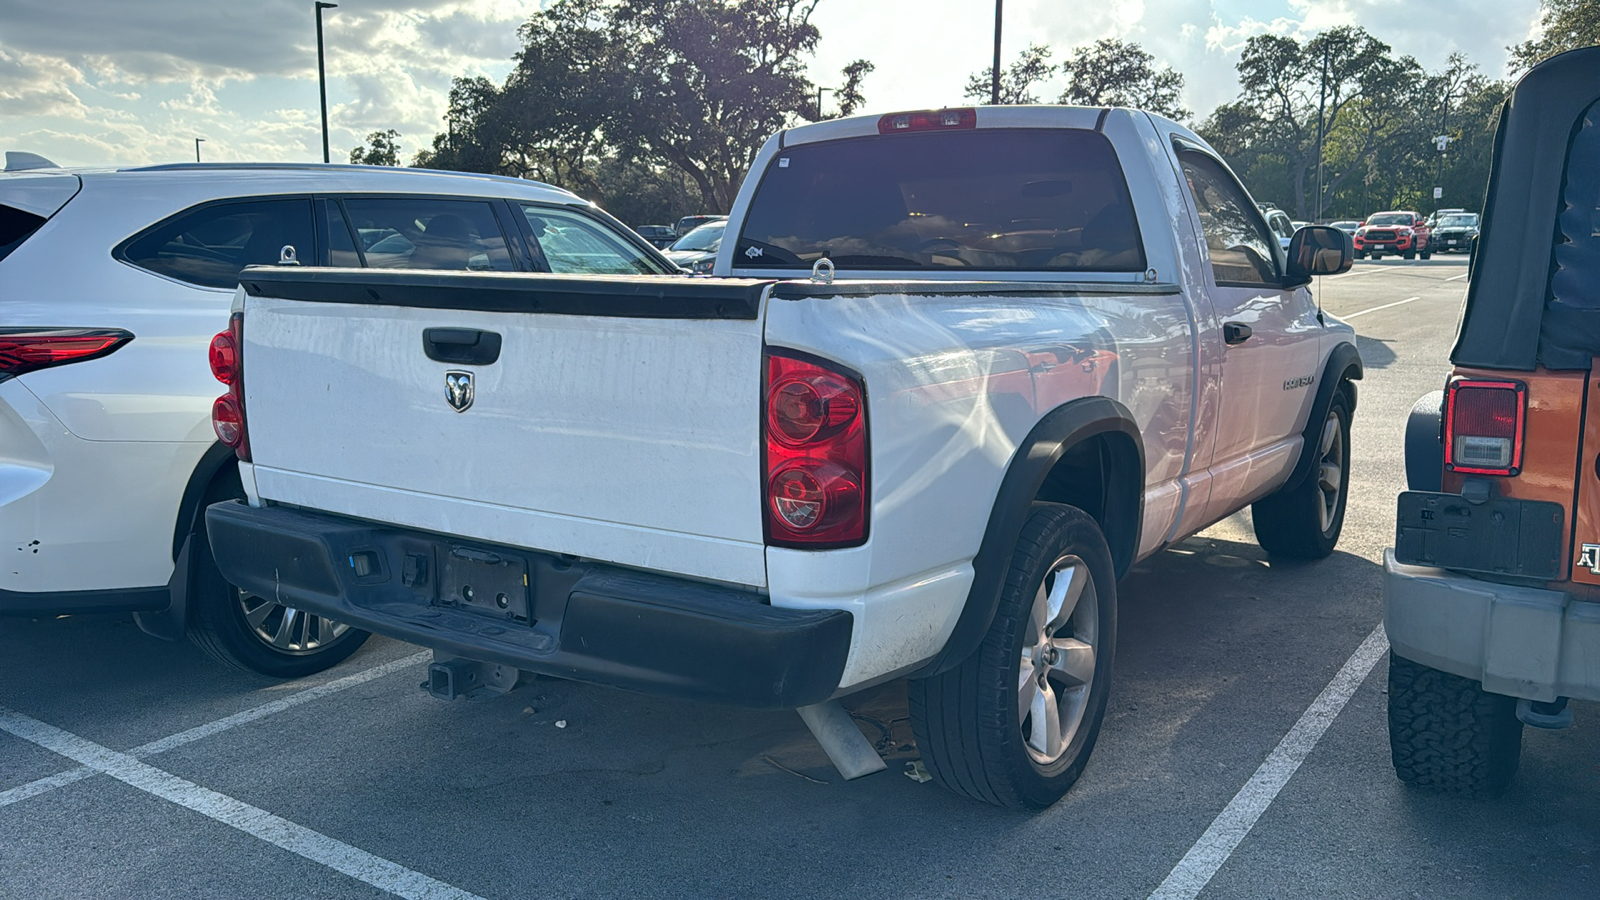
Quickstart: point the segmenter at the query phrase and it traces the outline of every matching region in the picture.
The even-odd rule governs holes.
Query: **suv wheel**
[[[1036,504],[1015,547],[996,617],[982,645],[959,667],[943,674],[909,682],[909,702],[914,734],[929,773],[947,788],[971,798],[1017,809],[1042,809],[1059,800],[1080,776],[1096,741],[1106,707],[1116,627],[1116,585],[1111,555],[1098,524],[1083,511],[1065,505]]]
[[[238,668],[280,678],[303,677],[323,671],[345,660],[363,644],[370,633],[243,591],[226,581],[215,563],[202,521],[193,536],[193,565],[188,633],[192,641],[217,660]],[[207,497],[206,504],[243,496],[242,490],[224,488]]]
[[[1506,788],[1517,769],[1520,758],[1522,724],[1516,717],[1516,698],[1486,693],[1478,682],[1452,675],[1391,654],[1389,672],[1388,716],[1392,761],[1397,775],[1404,783],[1418,788],[1483,797],[1496,796]]]
[[[1348,397],[1342,388],[1335,393],[1315,450],[1317,457],[1312,469],[1294,490],[1281,490],[1252,504],[1253,527],[1259,545],[1271,555],[1295,559],[1316,560],[1331,554],[1340,536],[1347,503],[1350,455],[1350,413]]]

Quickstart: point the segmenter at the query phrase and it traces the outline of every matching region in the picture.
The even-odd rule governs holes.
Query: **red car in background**
[[[1405,259],[1414,259],[1419,253],[1423,260],[1431,257],[1429,245],[1430,230],[1421,214],[1411,211],[1389,211],[1372,214],[1356,232],[1354,236],[1356,258],[1361,259],[1370,254],[1375,259],[1381,258],[1384,253],[1402,254]]]

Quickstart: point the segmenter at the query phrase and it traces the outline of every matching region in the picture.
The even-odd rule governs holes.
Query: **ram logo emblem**
[[[445,374],[446,397],[448,404],[458,412],[464,412],[473,404],[474,398],[473,376],[470,372],[452,371]]]

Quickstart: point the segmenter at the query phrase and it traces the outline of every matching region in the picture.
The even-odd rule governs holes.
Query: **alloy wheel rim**
[[[1059,761],[1066,753],[1084,720],[1095,672],[1099,631],[1098,606],[1093,578],[1082,558],[1063,554],[1049,569],[1037,590],[1025,630],[1018,671],[1018,720],[1025,748],[1035,762],[1045,766]]]
[[[292,654],[309,654],[325,648],[349,631],[349,625],[320,615],[307,612],[260,596],[237,591],[238,602],[248,627],[259,641],[277,651]]]
[[[1344,455],[1344,441],[1341,421],[1336,413],[1330,412],[1321,437],[1318,470],[1319,503],[1318,508],[1320,526],[1323,533],[1327,534],[1332,528],[1338,512],[1343,481]]]

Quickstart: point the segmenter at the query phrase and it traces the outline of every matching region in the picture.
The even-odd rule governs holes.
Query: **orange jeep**
[[[1600,85],[1600,47],[1558,55],[1523,76],[1502,110],[1481,236],[1446,387],[1414,406],[1405,436],[1408,491],[1399,496],[1395,545],[1385,558],[1385,625],[1392,647],[1389,680],[1389,728],[1394,769],[1411,785],[1488,796],[1503,790],[1518,767],[1523,724],[1554,729],[1571,723],[1567,699],[1600,700]]]

